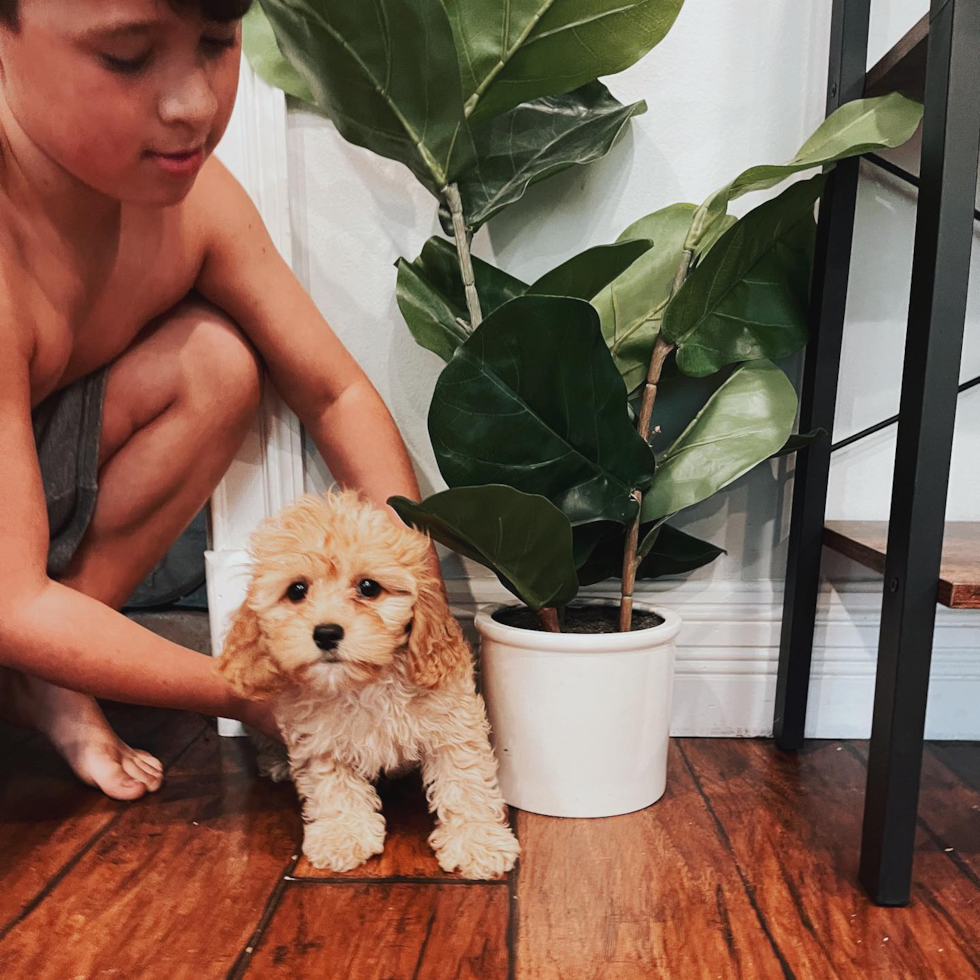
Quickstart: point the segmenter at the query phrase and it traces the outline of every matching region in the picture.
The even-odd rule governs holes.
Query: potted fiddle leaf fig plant
[[[603,157],[643,105],[621,106],[598,80],[635,62],[664,37],[680,8],[680,0],[594,1],[593,17],[583,22],[575,0],[554,0],[539,18],[537,6],[497,0],[381,0],[369,6],[333,0],[262,0],[247,19],[246,49],[259,73],[328,115],[347,139],[404,163],[437,200],[447,238],[430,238],[415,260],[397,260],[397,303],[415,340],[446,362],[434,387],[428,422],[430,438],[447,489],[420,501],[391,498],[402,518],[461,555],[489,568],[519,603],[477,613],[483,679],[505,798],[518,807],[558,816],[602,816],[640,809],[664,791],[677,613],[633,598],[635,580],[684,573],[714,560],[723,551],[676,528],[670,520],[772,457],[803,448],[817,433],[792,435],[798,400],[792,383],[777,362],[804,347],[817,203],[827,177],[822,173],[792,184],[739,219],[728,213],[731,200],[858,154],[901,144],[916,130],[922,107],[899,94],[847,103],[826,119],[789,163],[747,169],[700,204],[676,203],[637,220],[614,243],[592,246],[530,283],[471,255],[472,235],[536,181]],[[622,601],[575,600],[580,588],[618,577]]]

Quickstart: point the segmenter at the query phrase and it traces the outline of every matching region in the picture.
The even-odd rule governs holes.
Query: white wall
[[[612,241],[636,218],[677,200],[698,201],[750,164],[787,160],[824,116],[830,0],[688,0],[674,28],[663,43],[635,67],[606,81],[621,102],[645,98],[650,107],[607,159],[540,184],[475,237],[475,252],[527,281],[588,246]],[[426,435],[426,412],[441,360],[414,345],[394,300],[396,257],[415,257],[428,237],[439,232],[434,201],[401,166],[344,143],[329,122],[294,106],[288,120],[289,177],[294,267],[333,327],[367,371],[392,410],[416,463],[424,494],[443,487]],[[677,731],[761,733],[769,729],[776,651],[773,629],[785,567],[792,461],[765,464],[723,493],[686,513],[678,523],[726,548],[729,553],[681,586],[658,583],[699,627],[685,633],[679,654]],[[914,206],[904,187],[868,168],[860,196],[838,417],[838,438],[895,412],[907,307]],[[834,583],[822,602],[822,623],[859,623],[861,629],[821,627],[816,655],[817,691],[809,730],[826,735],[867,732],[875,647],[876,585],[855,585],[853,613],[848,582],[875,576],[838,557],[825,555],[825,570]],[[965,705],[980,692],[980,678],[964,665],[963,651],[978,634],[980,614],[943,614],[936,655],[940,680],[930,714],[933,735],[980,735]],[[835,518],[886,517],[894,441],[892,432],[842,453],[834,462],[829,509]],[[949,516],[980,519],[976,488],[980,474],[980,389],[961,398]],[[868,61],[873,62],[926,11],[926,0],[876,0]],[[456,558],[446,559],[445,570],[462,605],[498,594],[480,569],[470,582]],[[963,377],[980,374],[980,274],[974,275]],[[309,488],[322,489],[330,480],[322,463],[307,446]],[[753,631],[744,628],[741,609],[752,608]],[[758,202],[757,195],[736,202],[739,213]]]

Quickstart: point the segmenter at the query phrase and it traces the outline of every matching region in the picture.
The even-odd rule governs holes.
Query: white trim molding
[[[690,736],[771,736],[782,605],[781,582],[667,581],[642,583],[636,598],[672,608],[684,620],[677,642],[671,734]],[[881,602],[881,585],[870,581],[823,586],[819,597],[806,735],[815,738],[864,738],[870,735]],[[980,739],[980,651],[978,647],[980,612],[938,608],[925,736],[938,739]],[[496,580],[480,574],[447,582],[453,613],[469,627],[478,608],[514,599]],[[215,597],[225,608],[236,609],[244,594],[248,568],[245,552],[223,555],[226,564],[217,578],[228,592]],[[616,597],[612,590],[590,589],[583,594]]]
[[[212,647],[216,654],[220,652],[226,621],[242,599],[229,576],[250,533],[264,517],[273,515],[303,492],[304,483],[301,423],[267,384],[260,417],[210,501],[210,551],[205,555]],[[292,247],[287,172],[287,128],[285,94],[257,77],[243,57],[235,111],[217,152],[254,201],[278,251],[292,265]],[[240,723],[219,718],[219,731],[223,734],[241,734]]]
[[[263,517],[276,513],[303,491],[302,431],[298,421],[271,387],[267,386],[259,422],[211,498],[211,546],[215,551],[234,550],[243,546],[248,535]],[[287,172],[285,95],[254,74],[243,58],[238,98],[234,115],[217,152],[254,201],[276,247],[287,263],[291,263],[292,249]]]

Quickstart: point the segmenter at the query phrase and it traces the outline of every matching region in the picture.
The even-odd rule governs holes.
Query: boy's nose
[[[181,78],[160,95],[158,112],[161,120],[169,125],[183,123],[193,127],[200,133],[209,127],[215,116],[217,109],[217,99],[204,71],[199,70]]]
[[[318,624],[313,631],[313,638],[316,645],[322,650],[327,651],[335,649],[344,636],[345,630],[338,624]]]

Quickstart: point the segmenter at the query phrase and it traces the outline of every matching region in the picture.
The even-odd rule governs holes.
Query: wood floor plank
[[[420,774],[415,772],[397,780],[383,782],[379,787],[387,829],[384,853],[374,857],[350,872],[338,873],[314,868],[305,856],[301,857],[293,874],[297,877],[342,879],[379,878],[417,878],[453,880],[459,876],[442,871],[427,840],[434,826],[434,818],[428,811]]]
[[[34,734],[17,741],[7,741],[0,730],[0,836],[4,842],[0,852],[0,933],[41,894],[50,881],[100,832],[129,807],[128,803],[110,800],[99,791],[80,782],[44,737]],[[130,742],[156,754],[166,766],[195,738],[203,732],[207,723],[199,715],[144,709],[142,717],[129,716],[120,727]],[[112,717],[117,723],[121,716],[117,711]]]
[[[245,980],[465,980],[506,980],[508,973],[507,931],[509,894],[505,884],[440,884],[305,882],[288,886],[243,976]]]
[[[916,898],[928,904],[937,916],[941,917],[962,947],[971,950],[976,976],[980,978],[980,791],[968,785],[933,753],[928,751],[924,754],[919,812],[919,823],[927,838],[924,842],[920,833],[914,868]],[[935,860],[941,854],[945,862]],[[975,754],[980,747],[973,746]]]
[[[0,944],[0,977],[60,980],[67,978],[122,977],[143,980],[207,980],[224,977],[251,935],[271,893],[294,855],[300,832],[299,807],[291,786],[274,785],[255,776],[251,748],[242,739],[220,739],[209,727],[173,766],[160,793],[129,805],[114,823],[48,893],[42,902],[17,924]]]
[[[927,743],[923,759],[919,808],[920,832],[918,836],[914,871],[915,883],[920,895],[967,945],[977,953],[977,977],[980,975],[980,879],[980,746],[976,743],[950,743]],[[868,748],[862,743],[855,746],[857,754],[866,762]],[[945,860],[937,859],[940,852]]]
[[[858,754],[839,742],[813,742],[798,754],[780,753],[769,740],[684,739],[681,746],[706,798],[725,831],[732,852],[747,879],[794,976],[813,977],[954,980],[980,976],[980,953],[966,935],[980,932],[980,893],[967,879],[952,872],[949,859],[924,831],[919,836],[913,901],[908,908],[881,908],[874,906],[856,882],[866,770]],[[950,913],[962,920],[967,930],[950,925]]]
[[[919,813],[920,821],[934,845],[939,848],[956,867],[971,880],[977,891],[973,904],[980,904],[980,788],[974,788],[963,781],[960,775],[942,761],[938,755],[928,751],[924,755],[921,780],[922,784]],[[980,910],[975,919],[980,936]],[[980,751],[975,745],[974,752]]]
[[[980,793],[980,742],[963,742],[941,741],[926,743],[927,751],[958,776],[962,783]]]
[[[518,824],[523,853],[518,875],[516,980],[643,980],[647,978],[776,980],[789,976],[769,935],[770,924],[760,915],[677,748],[671,744],[667,793],[656,805],[637,813],[605,819],[569,820],[519,813]]]

